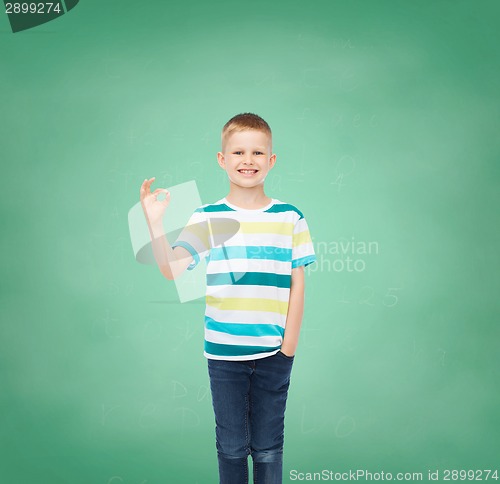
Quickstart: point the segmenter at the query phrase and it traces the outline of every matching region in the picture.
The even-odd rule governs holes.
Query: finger
[[[142,199],[146,194],[147,184],[148,180],[146,178],[141,185],[140,190],[140,194]]]
[[[166,200],[168,200],[170,199],[170,195],[169,190],[157,188],[152,194],[152,195],[158,202],[158,195],[160,195],[160,193],[165,193],[165,199],[163,200],[160,201],[163,202],[166,198]]]
[[[165,192],[165,198],[160,202],[163,203],[167,207],[170,201],[170,192],[168,190],[164,189],[163,191]]]
[[[156,196],[165,191],[164,189],[159,188],[153,191],[155,192],[152,192],[152,195],[155,196]]]
[[[149,179],[148,182],[148,189],[150,189],[151,185],[155,179],[155,177],[153,177]]]

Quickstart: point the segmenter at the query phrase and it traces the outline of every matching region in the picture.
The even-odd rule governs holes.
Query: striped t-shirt
[[[196,209],[172,247],[181,246],[188,250],[194,258],[187,270],[192,270],[203,257],[207,260],[204,356],[210,359],[225,360],[247,360],[263,358],[277,353],[281,347],[284,334],[289,302],[292,268],[308,265],[317,260],[306,220],[302,212],[293,205],[274,199],[265,207],[258,209],[241,209],[223,198],[212,204],[205,204]]]

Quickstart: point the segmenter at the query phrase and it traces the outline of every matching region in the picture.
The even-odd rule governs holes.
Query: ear
[[[224,156],[222,152],[218,152],[217,155],[218,163],[221,168],[225,170],[226,169],[225,164],[225,160]]]
[[[274,154],[270,157],[269,162],[269,168],[272,168],[274,165],[276,161],[276,154]]]

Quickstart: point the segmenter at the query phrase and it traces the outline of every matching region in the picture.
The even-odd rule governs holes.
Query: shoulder
[[[288,202],[284,202],[276,199],[276,203],[273,205],[272,210],[274,212],[281,212],[285,213],[292,214],[295,219],[298,220],[305,218],[303,212],[297,208],[297,206]]]
[[[207,213],[223,211],[225,206],[221,201],[222,200],[220,200],[213,203],[209,203],[201,205],[194,210],[194,213],[198,213],[203,214]]]
[[[230,211],[234,211],[228,207],[223,201],[223,199],[221,199],[211,203],[204,204],[196,208],[195,212],[208,213],[219,212]]]

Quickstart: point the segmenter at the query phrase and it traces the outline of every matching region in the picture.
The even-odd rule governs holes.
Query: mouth
[[[237,170],[237,171],[245,176],[251,176],[255,175],[258,171],[259,170],[251,169],[239,169],[241,170]]]

